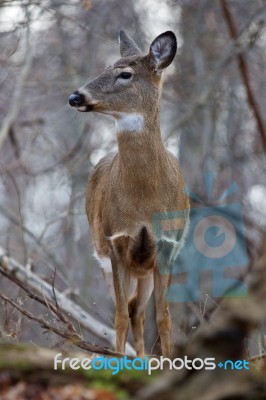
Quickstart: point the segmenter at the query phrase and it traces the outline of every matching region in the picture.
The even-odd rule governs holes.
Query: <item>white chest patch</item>
[[[131,132],[140,132],[143,130],[144,124],[144,120],[142,115],[137,113],[117,113],[114,115],[115,119],[116,127],[118,132],[126,131]]]

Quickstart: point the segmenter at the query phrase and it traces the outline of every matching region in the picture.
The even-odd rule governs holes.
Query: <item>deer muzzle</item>
[[[92,111],[93,107],[94,106],[86,104],[85,96],[77,91],[74,92],[74,93],[70,95],[69,100],[69,105],[78,109],[79,110],[77,111],[86,112]]]

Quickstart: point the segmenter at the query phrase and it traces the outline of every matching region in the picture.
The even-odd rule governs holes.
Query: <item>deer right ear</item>
[[[150,47],[150,51],[149,55],[152,69],[156,72],[161,72],[161,70],[169,66],[173,60],[176,54],[177,46],[176,38],[173,32],[169,31],[163,33],[156,38],[152,43]]]
[[[130,38],[122,29],[119,33],[120,52],[121,56],[122,57],[126,57],[136,55],[140,55],[141,53],[141,51],[137,45],[132,38]]]

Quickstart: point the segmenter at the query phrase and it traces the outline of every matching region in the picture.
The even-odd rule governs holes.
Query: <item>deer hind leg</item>
[[[184,231],[187,231],[188,221],[184,230],[181,232],[178,237],[173,238],[169,237],[162,237],[156,244],[156,251],[157,267],[154,271],[154,289],[156,308],[156,315],[158,331],[161,339],[162,354],[165,356],[170,356],[171,350],[171,337],[172,323],[169,311],[169,306],[166,297],[166,293],[171,283],[173,264],[179,253],[184,241]]]
[[[113,275],[114,290],[115,294],[116,302],[115,325],[116,335],[116,351],[124,354],[129,323],[128,300],[129,296],[130,284],[130,271],[118,262],[114,254],[111,258]]]
[[[144,343],[144,329],[145,311],[147,303],[151,295],[153,288],[153,277],[151,273],[150,275],[144,278],[138,279],[137,291],[136,295],[131,299],[128,306],[129,310],[129,315],[131,319],[131,323],[134,339],[136,352],[138,357],[144,358],[145,354]]]
[[[162,354],[167,357],[171,356],[171,336],[172,324],[171,317],[169,311],[169,307],[168,303],[166,299],[166,291],[169,285],[169,275],[161,275],[157,268],[154,271],[154,290],[156,309],[156,318],[157,326],[161,342]]]

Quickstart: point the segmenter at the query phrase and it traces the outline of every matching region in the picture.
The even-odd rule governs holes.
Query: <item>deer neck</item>
[[[158,180],[158,176],[162,170],[163,164],[167,164],[165,155],[166,151],[161,138],[159,113],[159,109],[153,113],[151,112],[147,117],[140,114],[132,114],[122,115],[121,118],[116,119],[118,146],[118,162],[120,179],[124,179],[133,186],[137,184],[139,188],[142,184],[148,187],[150,182],[151,186]]]

